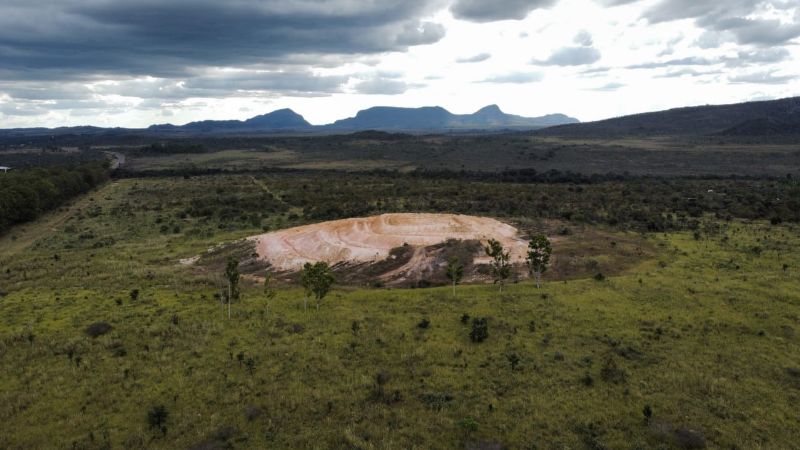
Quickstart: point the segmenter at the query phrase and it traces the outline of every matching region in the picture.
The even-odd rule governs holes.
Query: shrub
[[[626,382],[627,374],[623,370],[618,367],[614,359],[610,357],[605,361],[605,363],[601,371],[601,377],[604,381],[616,384],[620,384]]]
[[[137,289],[132,289],[129,294],[131,301],[137,301],[139,297],[139,290]]]
[[[476,432],[478,428],[478,424],[472,417],[468,417],[463,419],[458,422],[458,426],[468,432]]]
[[[422,319],[417,325],[418,328],[423,329],[428,329],[430,326],[430,321],[426,318],[424,319]]]
[[[472,329],[470,333],[470,337],[471,341],[475,343],[479,343],[485,341],[488,337],[488,318],[474,318],[472,324]]]
[[[696,431],[685,428],[680,428],[675,431],[674,436],[676,445],[680,448],[689,450],[694,449],[702,449],[706,448],[706,441],[703,435]]]
[[[100,336],[104,335],[108,333],[112,330],[112,326],[106,322],[97,322],[90,325],[85,329],[85,333],[92,338],[96,338]]]
[[[255,420],[262,416],[264,412],[263,408],[253,405],[249,405],[245,408],[244,413],[246,420],[251,421]]]
[[[605,280],[607,278],[602,273],[598,273],[594,276],[594,280],[601,282]]]
[[[651,419],[653,414],[652,407],[649,405],[645,405],[642,412],[646,423],[649,423]]]
[[[466,324],[469,322],[470,318],[469,314],[464,313],[461,317],[460,321],[461,321],[462,324]]]
[[[147,423],[152,430],[153,428],[158,429],[165,435],[167,431],[166,424],[169,414],[165,406],[161,405],[158,405],[153,407],[148,411],[147,416]]]

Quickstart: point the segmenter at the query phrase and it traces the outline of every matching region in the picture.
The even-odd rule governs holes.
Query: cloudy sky
[[[0,0],[0,128],[42,126],[83,125],[139,127],[155,123],[181,123],[204,119],[242,119],[288,106],[318,125],[353,115],[360,109],[377,105],[410,106],[440,105],[456,113],[470,113],[488,104],[497,104],[506,112],[530,116],[561,112],[585,121],[678,106],[735,102],[800,95],[800,1],[791,0],[293,0]]]

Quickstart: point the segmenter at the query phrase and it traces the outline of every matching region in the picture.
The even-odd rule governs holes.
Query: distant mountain
[[[329,125],[315,126],[290,109],[283,109],[244,120],[209,120],[193,122],[183,125],[161,124],[151,126],[145,129],[103,128],[89,126],[49,128],[33,128],[0,130],[0,136],[5,136],[92,135],[153,135],[240,134],[305,133],[346,133],[366,131],[407,132],[417,131],[436,132],[475,130],[496,130],[523,129],[528,130],[580,122],[561,113],[532,118],[506,114],[496,105],[489,105],[472,114],[460,115],[453,114],[441,107],[404,108],[390,107],[375,107],[358,112],[355,117],[341,120]]]
[[[257,116],[243,121],[235,120],[224,120],[220,121],[210,120],[189,123],[182,126],[176,126],[171,124],[150,126],[147,130],[155,132],[177,132],[181,131],[207,133],[250,132],[300,131],[310,130],[314,127],[300,115],[289,109],[282,109],[266,114]]]
[[[593,122],[571,125],[559,126],[540,131],[536,134],[570,137],[613,137],[636,136],[660,136],[727,135],[748,136],[800,134],[800,96],[786,99],[713,106],[686,107],[657,112],[639,114]]]
[[[464,130],[535,129],[557,125],[578,123],[578,120],[561,114],[556,114],[532,118],[506,114],[496,105],[491,105],[481,109],[474,114],[462,115],[453,114],[441,107],[404,108],[392,107],[375,107],[359,111],[355,117],[341,120],[323,127],[330,130],[345,131],[370,130],[397,131],[431,131]]]

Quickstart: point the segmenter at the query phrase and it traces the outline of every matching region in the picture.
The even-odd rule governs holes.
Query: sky
[[[0,0],[0,128],[83,125],[133,127],[211,119],[242,119],[289,107],[314,124],[330,123],[372,106],[442,106],[457,114],[470,113],[494,103],[506,112],[530,117],[559,112],[586,121],[675,107],[772,99],[800,95],[800,0],[286,0]]]

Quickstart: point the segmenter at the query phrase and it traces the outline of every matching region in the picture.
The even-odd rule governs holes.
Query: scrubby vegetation
[[[783,180],[624,180],[583,183],[508,183],[362,174],[341,182],[338,174],[301,172],[112,180],[89,195],[80,197],[56,219],[48,216],[12,230],[0,242],[0,448],[156,448],[791,448],[796,444],[797,404],[800,399],[800,278],[800,228],[791,212],[798,199],[797,185]],[[464,283],[454,292],[443,270],[440,289],[392,289],[335,285],[318,308],[303,308],[304,289],[275,277],[265,290],[261,266],[249,271],[253,251],[238,239],[261,232],[320,220],[387,211],[447,211],[504,217],[532,235],[542,233],[552,237],[553,255],[540,290],[530,281],[509,279],[501,294],[496,286]],[[240,261],[238,292],[228,319],[226,265],[230,258]],[[468,244],[443,244],[442,265],[461,256]]]

